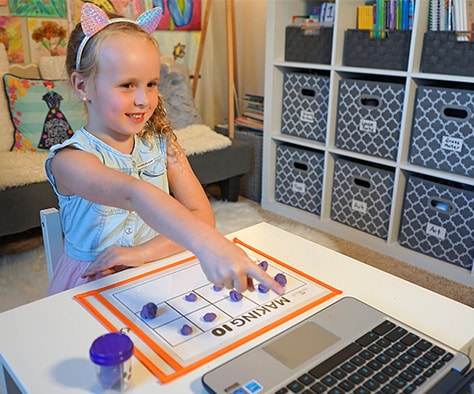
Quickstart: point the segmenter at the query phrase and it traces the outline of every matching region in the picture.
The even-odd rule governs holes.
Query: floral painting
[[[67,18],[67,8],[65,0],[29,0],[25,1],[9,0],[9,8],[11,16],[36,17],[48,17]]]
[[[3,43],[6,49],[9,62],[12,63],[24,63],[24,54],[21,36],[21,18],[19,17],[0,16],[0,43]]]
[[[31,53],[31,61],[36,64],[41,56],[58,56],[66,54],[67,36],[67,20],[58,19],[28,18],[28,24],[29,38]]]

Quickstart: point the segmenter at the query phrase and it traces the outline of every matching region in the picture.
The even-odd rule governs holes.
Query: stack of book
[[[239,126],[256,130],[263,131],[264,109],[264,98],[261,96],[250,94],[245,94],[243,98],[240,99],[241,105],[240,116],[237,117],[235,121],[236,125]]]

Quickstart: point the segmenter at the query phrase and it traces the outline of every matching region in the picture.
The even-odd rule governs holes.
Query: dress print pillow
[[[14,141],[11,151],[47,151],[51,147],[71,137],[74,131],[84,125],[86,116],[83,104],[74,94],[67,81],[59,80],[53,81],[49,80],[21,78],[10,74],[4,74],[4,84],[10,112],[10,116],[14,125]]]

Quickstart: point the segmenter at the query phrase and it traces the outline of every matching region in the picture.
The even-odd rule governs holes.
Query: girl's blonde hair
[[[124,21],[112,23],[108,25],[89,39],[83,51],[78,70],[76,67],[76,55],[79,47],[84,37],[84,34],[80,23],[76,25],[70,36],[67,49],[66,66],[67,72],[70,78],[73,72],[78,72],[87,80],[93,81],[97,75],[98,71],[98,61],[102,44],[108,37],[118,34],[134,34],[142,37],[153,44],[159,54],[159,47],[157,41],[136,24]],[[176,143],[176,137],[167,118],[164,102],[161,94],[157,91],[158,99],[158,104],[152,115],[139,135],[146,138],[151,138],[156,134],[164,136],[168,143],[169,153],[176,154],[177,150]],[[116,15],[109,15],[110,18],[120,17]]]

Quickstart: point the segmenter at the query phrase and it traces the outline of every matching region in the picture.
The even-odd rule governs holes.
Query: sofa
[[[22,84],[44,89],[39,71],[35,64],[21,65],[9,65],[4,45],[0,43],[0,121],[0,237],[23,232],[40,226],[39,210],[58,206],[57,199],[45,175],[44,163],[49,151],[36,149],[29,139],[27,132],[20,129],[24,125],[28,126],[27,118],[36,112],[20,106],[24,97],[19,93],[24,92]],[[178,65],[163,61],[161,72],[163,94],[171,123],[199,180],[203,185],[216,184],[220,186],[222,200],[237,201],[240,189],[240,178],[249,170],[251,145],[242,141],[232,140],[203,124],[192,98],[188,74]],[[39,98],[32,98],[28,105],[38,106],[46,104]],[[33,132],[41,133],[41,121],[33,124]],[[77,112],[77,121],[83,122],[84,113],[82,106],[81,112]],[[60,81],[55,81],[58,88]]]

